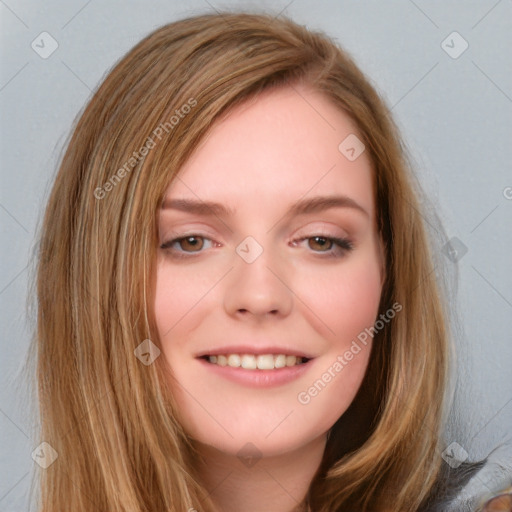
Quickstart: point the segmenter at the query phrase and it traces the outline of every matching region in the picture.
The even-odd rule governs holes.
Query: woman
[[[138,44],[110,72],[78,120],[56,179],[44,219],[38,275],[38,326],[37,341],[42,437],[59,456],[41,475],[41,510],[178,511],[432,511],[450,497],[451,472],[441,456],[449,348],[443,297],[436,281],[417,188],[411,178],[396,128],[383,102],[351,59],[326,37],[285,20],[262,15],[223,14],[193,17],[159,28]]]

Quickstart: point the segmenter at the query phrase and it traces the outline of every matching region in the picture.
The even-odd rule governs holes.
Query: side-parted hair
[[[212,125],[236,106],[270,88],[303,84],[321,93],[355,122],[371,162],[378,231],[385,245],[386,273],[379,314],[399,303],[403,309],[376,334],[365,379],[352,405],[331,429],[323,460],[305,499],[313,512],[414,512],[429,504],[441,473],[441,440],[449,356],[446,304],[433,268],[433,256],[422,214],[422,202],[396,126],[386,105],[349,55],[324,34],[311,31],[285,18],[261,14],[227,13],[194,16],[161,27],[144,38],[113,67],[79,116],[61,161],[43,221],[37,272],[37,379],[42,441],[49,443],[59,456],[49,468],[40,471],[40,511],[179,512],[216,510],[196,471],[198,456],[180,421],[162,356],[146,366],[133,353],[145,339],[159,345],[153,305],[158,242],[157,215],[166,189]]]

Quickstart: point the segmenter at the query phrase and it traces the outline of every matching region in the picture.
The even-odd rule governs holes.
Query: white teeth
[[[258,369],[263,370],[270,370],[274,369],[274,356],[272,355],[258,355],[256,359]]]
[[[228,366],[233,367],[240,367],[241,363],[241,359],[239,355],[237,354],[230,354],[227,359],[227,362]]]
[[[275,368],[281,368],[286,366],[286,356],[284,355],[279,355],[275,357],[275,359],[274,364]]]
[[[270,354],[258,355],[257,356],[249,354],[226,354],[224,355],[213,355],[208,358],[209,362],[220,366],[241,367],[248,370],[253,370],[257,369],[262,370],[269,370],[283,368],[287,366],[289,367],[302,364],[304,358],[296,356],[280,354],[274,355]]]
[[[241,362],[241,366],[246,369],[256,369],[257,365],[257,361],[255,360],[257,359],[252,356],[248,355],[242,355]]]
[[[292,356],[287,356],[286,359],[286,365],[289,366],[293,366],[295,365],[297,360],[296,356]]]

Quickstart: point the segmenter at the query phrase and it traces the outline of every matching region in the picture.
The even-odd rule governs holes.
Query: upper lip
[[[232,345],[228,346],[222,346],[202,351],[195,356],[198,358],[211,355],[232,354],[266,355],[264,354],[280,354],[297,356],[309,359],[314,357],[310,354],[301,350],[292,348],[273,346],[238,345]]]

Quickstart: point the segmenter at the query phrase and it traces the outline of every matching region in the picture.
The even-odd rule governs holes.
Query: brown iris
[[[313,243],[318,243],[318,244],[321,250],[322,249],[329,250],[334,242],[330,239],[326,237],[319,236],[315,236],[308,239],[311,241],[311,240],[316,241]],[[325,249],[327,244],[328,246],[330,243],[330,246]],[[309,243],[310,248],[311,246],[311,242],[310,242]]]
[[[196,236],[191,236],[180,239],[178,242],[182,249],[186,250],[191,247],[192,251],[190,252],[196,252],[197,250],[201,250],[204,244],[204,241],[202,237]],[[186,244],[190,244],[190,247],[188,247],[184,246],[184,242]],[[193,250],[195,249],[196,251]]]

